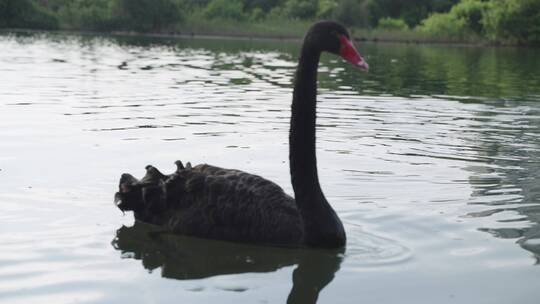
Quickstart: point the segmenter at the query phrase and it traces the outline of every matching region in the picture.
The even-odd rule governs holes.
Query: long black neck
[[[296,72],[292,106],[291,123],[289,142],[290,149],[289,154],[292,185],[295,193],[295,200],[304,220],[305,236],[304,242],[309,246],[334,248],[345,246],[345,233],[341,222],[325,198],[319,183],[316,156],[316,104],[317,82],[317,70],[321,52],[306,39],[304,43]]]

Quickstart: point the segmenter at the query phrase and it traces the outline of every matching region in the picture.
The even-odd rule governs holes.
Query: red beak
[[[369,66],[362,57],[356,49],[352,43],[345,35],[341,35],[340,38],[341,47],[340,50],[340,56],[347,61],[360,68],[366,71],[369,71]]]

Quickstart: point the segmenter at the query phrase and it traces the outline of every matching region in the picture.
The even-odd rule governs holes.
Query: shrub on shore
[[[409,28],[405,21],[401,19],[391,18],[385,17],[387,18],[383,18],[378,21],[378,26],[376,26],[380,29],[389,30],[408,30]]]

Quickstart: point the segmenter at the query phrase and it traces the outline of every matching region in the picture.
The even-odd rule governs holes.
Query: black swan
[[[342,25],[328,20],[313,24],[305,36],[295,78],[289,141],[290,172],[295,198],[288,195],[276,184],[261,177],[237,170],[225,169],[204,164],[193,166],[177,161],[177,171],[166,176],[150,165],[146,167],[147,173],[143,179],[138,180],[129,174],[123,174],[120,180],[119,191],[114,198],[121,211],[132,210],[137,220],[161,226],[165,231],[191,236],[240,242],[279,246],[337,248],[345,247],[346,235],[341,221],[324,196],[319,183],[317,170],[315,144],[317,72],[320,55],[324,51],[339,55],[357,67],[368,70],[367,64],[354,47],[347,31]]]

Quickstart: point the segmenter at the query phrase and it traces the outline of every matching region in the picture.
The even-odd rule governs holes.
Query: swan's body
[[[135,214],[136,219],[146,222],[160,225],[173,232],[186,235],[215,239],[252,243],[290,245],[298,245],[302,241],[303,229],[303,222],[293,198],[288,195],[276,184],[261,177],[237,170],[224,169],[204,164],[177,170],[174,174],[167,176],[163,175],[153,167],[148,167],[144,181],[157,186],[153,189],[143,191],[147,193],[136,194],[136,197],[145,197],[144,205],[152,208],[141,208]],[[124,174],[124,182],[133,177]]]
[[[344,247],[346,240],[345,231],[339,218],[324,196],[318,181],[315,150],[316,94],[317,69],[321,52],[326,51],[338,54],[354,64],[367,69],[367,65],[356,51],[350,42],[348,33],[342,26],[333,22],[321,22],[314,25],[307,34],[302,49],[296,74],[293,96],[290,135],[290,167],[295,199],[286,194],[278,185],[261,177],[237,170],[224,169],[204,164],[185,168],[181,162],[177,162],[178,170],[169,176],[148,165],[146,176],[140,181],[125,173],[120,180],[120,190],[117,194],[118,207],[123,210],[133,210],[136,219],[158,225],[171,232],[205,238],[272,245],[335,248]]]

